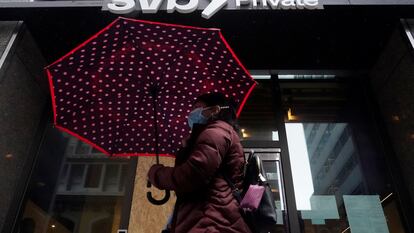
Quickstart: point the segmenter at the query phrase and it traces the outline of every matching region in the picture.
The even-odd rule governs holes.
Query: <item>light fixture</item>
[[[9,153],[8,152],[5,156],[6,159],[12,159],[13,158],[13,154]]]
[[[289,108],[287,113],[288,119],[289,121],[293,120],[297,120],[297,117],[292,114],[292,110],[293,109]]]
[[[400,121],[400,117],[397,115],[393,115],[392,118],[392,120],[397,122]]]
[[[266,79],[271,79],[271,75],[265,74],[258,74],[254,75],[251,75],[253,79],[259,80]]]
[[[249,137],[249,135],[247,134],[245,129],[241,129],[242,137],[245,138]]]
[[[56,226],[57,225],[53,224],[52,223],[51,228],[56,228]]]
[[[336,75],[330,74],[279,74],[278,77],[280,79],[335,79]]]

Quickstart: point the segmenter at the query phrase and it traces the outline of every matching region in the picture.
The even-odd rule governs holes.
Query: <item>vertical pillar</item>
[[[375,109],[376,113],[382,116],[381,122],[378,122],[378,131],[382,137],[390,140],[383,140],[383,150],[386,155],[387,163],[391,165],[392,178],[396,191],[396,196],[402,210],[402,218],[405,218],[406,226],[409,231],[414,230],[414,225],[412,221],[414,217],[413,204],[414,206],[414,181],[412,178],[414,174],[413,168],[414,164],[414,131],[413,127],[414,117],[414,101],[413,97],[414,83],[414,20],[401,20],[402,24],[392,34],[389,41],[370,73],[370,80],[372,95],[377,105]]]
[[[42,72],[42,68],[45,63],[33,40],[28,31],[24,29],[24,24],[16,22],[0,22],[0,66],[0,170],[0,232],[10,232],[15,224],[15,220],[26,188],[26,183],[29,176],[35,155],[44,131],[44,124],[42,127],[47,101],[47,93],[38,83],[39,73],[33,72],[36,70]]]

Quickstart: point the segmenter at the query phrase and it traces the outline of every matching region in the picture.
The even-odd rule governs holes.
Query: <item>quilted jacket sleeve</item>
[[[224,129],[211,127],[204,130],[200,135],[196,142],[195,148],[189,157],[187,161],[180,165],[175,167],[165,167],[161,165],[156,165],[151,168],[148,174],[149,179],[153,185],[160,189],[173,190],[177,192],[190,192],[198,189],[208,184],[215,174],[221,163],[223,157],[231,143],[231,137]]]

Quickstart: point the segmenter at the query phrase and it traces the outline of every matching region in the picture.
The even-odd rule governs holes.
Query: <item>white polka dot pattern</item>
[[[254,86],[255,82],[238,61],[223,39],[218,29],[204,29],[154,23],[122,18],[118,18],[115,22],[82,45],[47,68],[54,102],[55,124],[76,134],[84,141],[88,141],[112,155],[136,155],[144,153],[155,154],[155,125],[158,129],[159,151],[161,155],[172,155],[180,145],[182,138],[188,135],[187,116],[196,97],[203,93],[214,92],[221,92],[231,97],[240,105]],[[151,92],[155,87],[157,91],[157,123],[154,122],[154,107]]]

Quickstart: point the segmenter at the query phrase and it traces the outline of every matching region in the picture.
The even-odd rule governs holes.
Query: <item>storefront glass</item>
[[[274,91],[270,79],[257,80],[258,84],[247,101],[241,114],[239,120],[241,140],[247,156],[252,152],[260,158],[263,165],[263,174],[273,191],[277,215],[277,222],[276,226],[268,227],[264,227],[261,232],[270,233],[282,233],[287,232],[287,212],[285,200],[285,195],[281,162],[281,150],[278,143],[279,137],[277,126],[277,120],[275,117],[276,111],[274,103]]]
[[[364,106],[364,100],[360,94],[360,89],[330,78],[322,80],[318,79],[286,80],[258,80],[258,85],[247,102],[239,120],[241,138],[247,155],[253,150],[262,160],[264,168],[263,172],[270,184],[275,198],[278,216],[278,224],[265,232],[279,233],[288,232],[292,220],[288,218],[288,213],[297,213],[299,220],[299,227],[303,233],[359,233],[381,232],[400,233],[405,232],[401,219],[396,195],[388,171],[385,158],[376,145],[371,129],[372,123]],[[61,233],[106,232],[114,232],[123,227],[122,221],[128,221],[128,217],[122,214],[130,211],[131,200],[127,198],[126,188],[132,187],[134,175],[130,174],[133,163],[127,158],[108,158],[96,150],[74,138],[50,126],[41,147],[22,213],[15,232],[57,232]],[[281,144],[282,140],[277,116],[281,111],[285,114],[284,122],[289,153],[290,171],[283,166],[284,152]],[[287,198],[295,196],[296,208],[287,205]],[[287,181],[293,183],[294,192],[286,192]],[[292,180],[285,180],[287,173],[292,173]],[[281,98],[281,106],[277,106],[277,98]]]
[[[81,233],[85,232],[96,233],[108,233],[117,232],[120,226],[123,210],[129,208],[129,204],[124,202],[126,187],[132,185],[129,178],[131,163],[128,158],[110,158],[102,154],[75,138],[50,126],[40,150],[36,167],[32,177],[23,210],[23,215],[19,223],[17,232],[28,233],[44,233],[48,232],[63,233]]]
[[[367,121],[368,112],[364,111],[364,101],[358,93],[359,88],[351,88],[345,84],[340,84],[333,82],[306,83],[294,82],[281,82],[283,106],[286,113],[285,124],[294,185],[294,193],[302,232],[311,233],[315,232],[362,233],[394,233],[405,232],[397,209],[395,193],[390,181],[385,159],[375,145],[374,139],[370,134],[369,130],[371,123]]]

